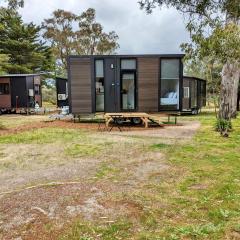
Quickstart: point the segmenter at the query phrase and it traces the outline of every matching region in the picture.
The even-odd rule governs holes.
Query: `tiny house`
[[[42,106],[41,85],[41,78],[39,74],[11,74],[5,75],[0,76],[0,113],[9,112],[15,112],[19,109],[26,110],[30,108],[34,108],[36,101],[40,107]]]
[[[162,55],[105,55],[83,56],[70,56],[68,60],[69,102],[70,112],[76,115],[87,114],[99,112],[163,112],[197,112],[200,107],[204,106],[204,101],[206,90],[201,88],[206,88],[206,84],[199,84],[199,82],[206,82],[202,80],[183,76],[183,65],[182,61],[184,54],[164,54]]]
[[[69,105],[68,100],[68,82],[66,78],[57,77],[56,80],[56,85],[57,101],[57,106],[60,108],[64,107]]]

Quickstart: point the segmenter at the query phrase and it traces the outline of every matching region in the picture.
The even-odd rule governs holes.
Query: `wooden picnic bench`
[[[104,117],[105,119],[106,127],[108,128],[111,121],[114,122],[116,122],[117,119],[115,118],[121,119],[119,118],[125,119],[129,119],[131,120],[133,118],[140,118],[144,124],[146,129],[147,127],[148,129],[149,115],[146,113],[134,113],[124,112],[122,113],[105,113]]]

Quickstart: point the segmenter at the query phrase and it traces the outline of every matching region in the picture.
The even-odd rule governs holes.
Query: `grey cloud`
[[[138,0],[123,0],[119,1],[111,0],[50,0],[25,0],[25,7],[21,11],[23,17],[26,22],[33,21],[39,25],[44,18],[48,18],[54,10],[59,8],[75,12],[79,14],[83,11],[90,7],[95,8],[97,15],[97,20],[102,23],[105,31],[115,30],[119,36],[119,40],[120,48],[117,53],[135,54],[146,53],[179,53],[180,51],[179,45],[183,42],[189,42],[189,35],[185,29],[182,17],[176,10],[163,8],[162,10],[156,9],[151,15],[147,15],[144,11],[139,9]]]

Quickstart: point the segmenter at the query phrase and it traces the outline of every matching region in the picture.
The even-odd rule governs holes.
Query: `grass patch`
[[[171,144],[159,143],[158,144],[154,144],[150,145],[150,149],[153,150],[159,150],[168,148],[170,145]]]
[[[97,179],[111,178],[112,179],[117,177],[119,172],[120,172],[120,169],[117,168],[111,165],[111,163],[105,163],[105,162],[101,164],[97,171],[95,176],[96,176]]]
[[[93,225],[79,221],[75,223],[74,224],[71,228],[71,230],[59,237],[59,240],[93,240],[98,239],[111,240],[128,239],[131,235],[131,230],[130,232],[132,225],[128,220],[118,220],[116,222],[99,226]]]
[[[43,129],[38,129],[15,134],[0,136],[0,144],[5,144],[12,143],[16,144],[20,143],[29,144],[35,143],[40,144],[48,143],[63,142],[69,142],[73,140],[80,140],[86,136],[84,130],[67,129],[53,128],[41,128]]]
[[[96,156],[96,155],[101,153],[101,151],[104,147],[104,145],[85,144],[84,144],[75,144],[71,146],[66,148],[65,150],[65,154],[74,157],[92,156]]]

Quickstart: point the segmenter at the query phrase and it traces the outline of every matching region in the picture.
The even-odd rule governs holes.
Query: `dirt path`
[[[104,157],[94,158],[84,158],[71,160],[49,167],[7,171],[0,174],[0,196],[0,239],[9,240],[33,240],[38,239],[51,240],[58,239],[59,234],[63,233],[72,221],[77,218],[92,222],[113,222],[121,216],[131,219],[139,219],[143,208],[135,202],[117,197],[140,190],[142,185],[146,184],[151,176],[159,175],[162,182],[170,167],[167,163],[164,153],[157,151],[143,152],[139,151],[140,142],[145,145],[162,142],[171,143],[180,139],[189,140],[200,126],[199,122],[186,122],[179,126],[169,126],[162,128],[144,130],[136,128],[132,131],[119,132],[116,128],[113,132],[96,132],[96,138],[106,138],[118,143],[108,155],[109,159]],[[74,128],[84,128],[94,130],[98,128],[98,124],[78,124],[62,121],[43,122],[8,130],[3,134],[12,134],[39,128],[53,127]],[[50,160],[54,161],[61,158],[61,146],[45,144],[38,151],[43,151]],[[20,144],[18,150],[22,147],[21,154],[26,155],[28,151],[33,152],[36,146],[32,145],[24,146]],[[14,144],[4,151],[10,158],[14,158]],[[130,145],[131,141],[136,141],[136,149],[130,148],[123,153],[123,149]],[[37,161],[37,156],[29,156],[29,161]],[[2,193],[6,191],[13,191],[12,193]],[[20,190],[15,192],[13,190]]]

